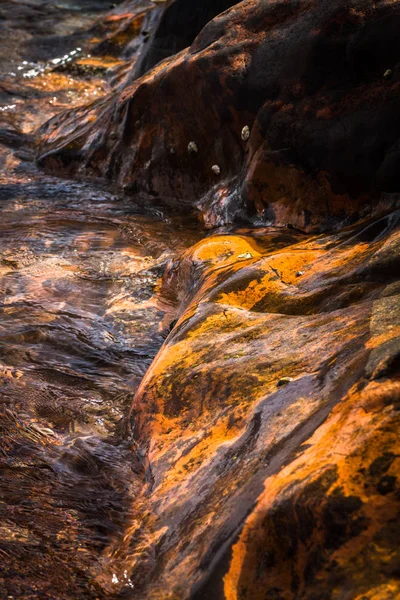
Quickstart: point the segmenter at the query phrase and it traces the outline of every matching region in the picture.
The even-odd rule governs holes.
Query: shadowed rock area
[[[306,229],[325,228],[365,216],[382,204],[390,207],[398,198],[398,145],[400,126],[398,108],[400,90],[399,47],[400,8],[397,2],[374,3],[369,0],[353,2],[304,0],[279,2],[241,2],[207,24],[189,48],[163,62],[144,76],[107,99],[80,112],[58,116],[43,128],[39,155],[41,164],[50,169],[73,171],[107,178],[132,191],[144,193],[160,201],[199,210],[207,224],[218,225],[240,218],[257,218],[280,224],[289,222]],[[188,143],[195,142],[199,152],[188,153]],[[242,140],[241,132],[247,125],[250,138]],[[220,174],[213,173],[213,165],[219,166]]]
[[[5,211],[0,230],[0,288],[4,298],[0,313],[0,434],[0,597],[35,600],[393,600],[400,597],[400,112],[400,1],[282,0],[207,1],[183,0],[128,0],[99,15],[99,1],[78,8],[67,2],[56,25],[57,8],[33,0],[30,4],[8,2],[2,13],[6,26],[15,30],[15,55],[0,56],[4,76],[0,81],[6,123],[0,130],[1,197]],[[53,38],[10,17],[38,10],[58,29]],[[23,62],[31,48],[36,48],[35,65]],[[57,54],[64,43],[69,54]]]

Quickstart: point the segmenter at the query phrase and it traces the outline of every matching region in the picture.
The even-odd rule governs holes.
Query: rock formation
[[[141,193],[176,206],[187,205],[201,212],[207,224],[215,226],[240,218],[251,218],[279,224],[291,223],[306,229],[327,228],[368,215],[373,209],[390,207],[398,193],[399,142],[400,52],[400,8],[398,2],[309,0],[274,2],[248,0],[237,4],[208,23],[188,48],[168,58],[108,98],[81,110],[57,117],[44,128],[39,161],[47,167],[105,177],[132,192]],[[132,69],[136,77],[162,57],[164,45],[179,50],[196,32],[196,2],[186,38],[183,25],[174,28],[167,17],[176,4],[164,10],[149,51],[142,51]],[[194,156],[186,151],[191,140],[197,144],[199,152]],[[242,140],[241,131],[247,125],[251,133],[249,140]],[[202,25],[206,10],[197,16]],[[213,173],[213,165],[219,166],[220,174]],[[170,37],[162,32],[170,27]]]
[[[306,238],[276,230],[253,230],[209,237],[192,248],[166,273],[164,284],[181,298],[176,325],[144,379],[134,401],[131,417],[133,434],[150,462],[145,498],[153,513],[147,524],[155,558],[141,592],[143,598],[180,598],[241,600],[347,598],[395,598],[400,593],[398,540],[399,494],[399,350],[400,302],[398,278],[400,237],[393,217],[342,231],[340,235]],[[137,582],[144,565],[135,565]]]

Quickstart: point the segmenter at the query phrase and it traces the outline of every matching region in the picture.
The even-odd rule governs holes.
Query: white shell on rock
[[[194,141],[190,141],[192,142],[189,142],[187,149],[189,153],[196,153],[198,152],[198,148],[196,143]]]
[[[250,129],[248,125],[244,126],[242,130],[241,135],[243,141],[248,141],[248,140],[250,137]]]
[[[253,255],[251,253],[247,252],[242,254],[241,254],[236,258],[243,259],[249,259],[253,258]]]
[[[213,173],[217,175],[219,175],[221,172],[221,170],[219,166],[217,165],[213,165],[212,168]]]

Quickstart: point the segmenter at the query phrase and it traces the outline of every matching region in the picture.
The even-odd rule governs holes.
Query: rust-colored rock
[[[400,594],[398,541],[399,491],[399,332],[399,235],[394,214],[379,221],[354,227],[334,236],[307,237],[280,229],[248,230],[206,238],[184,254],[165,274],[161,294],[178,303],[177,322],[138,390],[131,411],[132,435],[141,455],[147,455],[147,484],[135,510],[147,516],[127,534],[123,544],[108,552],[112,570],[123,563],[136,587],[136,598],[163,599],[210,598],[231,600],[349,598],[396,598]]]
[[[400,2],[375,3],[370,0],[346,2],[339,1],[269,2],[251,0],[237,4],[208,23],[189,48],[163,61],[123,90],[76,113],[67,113],[55,118],[44,128],[39,154],[41,164],[52,170],[65,170],[105,177],[134,192],[139,192],[178,207],[186,204],[201,211],[208,225],[218,225],[236,218],[251,217],[279,223],[291,223],[306,229],[330,226],[359,218],[397,202],[400,190],[398,176],[400,123],[398,113],[400,94]],[[151,39],[160,54],[142,50],[128,82],[161,59],[163,43],[172,36],[179,50],[197,31],[202,16],[179,37],[166,15],[179,5],[178,0],[161,15],[161,24]],[[198,145],[199,153],[191,157],[186,150],[191,139]],[[251,129],[250,140],[243,141],[240,133],[247,124]],[[214,164],[220,166],[222,177],[216,180],[211,168]],[[213,12],[205,5],[204,14]]]

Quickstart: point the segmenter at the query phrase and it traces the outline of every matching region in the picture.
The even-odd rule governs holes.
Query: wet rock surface
[[[398,202],[398,144],[400,129],[397,106],[399,101],[399,36],[400,10],[397,2],[376,4],[368,0],[347,3],[309,0],[305,2],[241,2],[209,22],[187,49],[165,60],[106,101],[81,112],[63,115],[46,125],[39,153],[41,164],[50,169],[66,169],[108,178],[129,189],[144,193],[179,207],[183,202],[201,213],[209,225],[219,225],[238,218],[251,217],[278,224],[291,223],[307,230],[347,223]],[[187,155],[186,148],[192,139],[200,150],[196,157]],[[161,54],[134,73],[136,77],[161,58],[162,50],[153,40]],[[251,127],[251,139],[243,140],[240,133],[246,125]],[[220,166],[221,178],[216,182],[211,169],[212,165]],[[162,17],[168,29],[167,13],[174,11],[175,1]],[[197,12],[197,4],[193,3],[193,20]]]
[[[143,597],[255,599],[262,598],[391,598],[400,594],[397,572],[398,557],[398,479],[399,373],[398,356],[399,310],[398,281],[394,271],[379,278],[370,269],[389,246],[398,263],[399,230],[366,242],[362,239],[371,226],[367,224],[334,236],[307,237],[271,229],[211,236],[187,252],[165,277],[165,286],[180,290],[181,299],[178,321],[144,379],[134,401],[131,418],[133,430],[142,447],[148,448],[152,480],[147,493],[156,515],[157,565],[143,589]],[[178,586],[182,580],[191,582],[190,592]]]
[[[202,2],[131,0],[110,7],[101,2],[51,4],[38,1],[2,3],[0,24],[11,45],[0,51],[0,199],[3,207],[0,228],[0,597],[25,599],[252,600],[392,600],[400,596],[399,553],[400,253],[397,164],[399,72],[399,2]],[[32,162],[38,147],[41,172]]]

